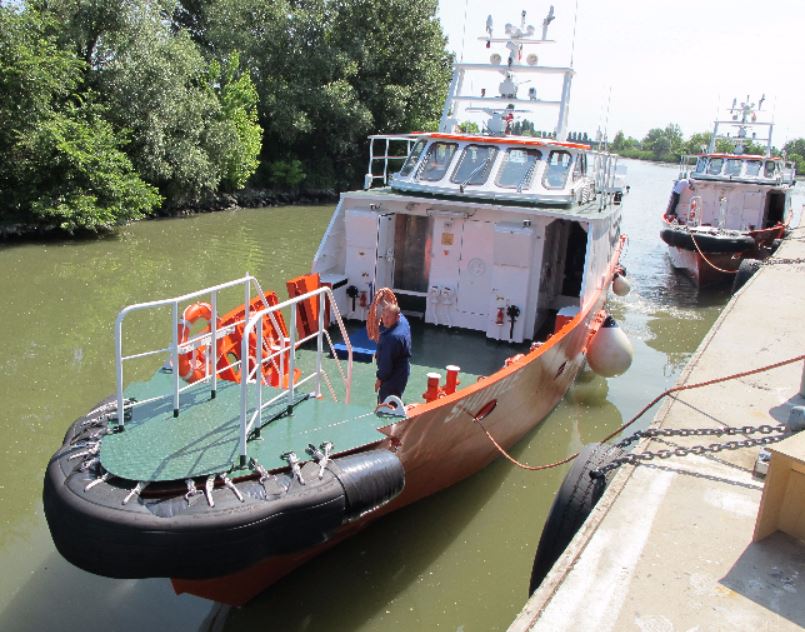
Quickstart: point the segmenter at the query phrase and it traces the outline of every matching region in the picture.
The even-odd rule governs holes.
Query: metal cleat
[[[84,491],[86,492],[90,490],[101,483],[109,480],[112,476],[111,472],[106,472],[101,476],[93,480],[85,486]]]
[[[323,477],[325,469],[330,460],[330,456],[333,445],[330,441],[320,444],[320,448],[316,448],[313,444],[309,444],[305,451],[312,456],[320,466],[318,477],[321,481]]]
[[[257,460],[251,459],[251,467],[260,475],[259,482],[263,487],[267,493],[266,482],[270,479],[270,475],[264,466],[263,466],[256,461]]]
[[[206,478],[204,491],[209,507],[213,508],[215,505],[212,494],[214,487],[215,475],[210,475]]]
[[[184,497],[188,504],[190,504],[192,498],[205,492],[196,487],[195,482],[192,478],[184,479],[187,487],[187,492]]]
[[[89,456],[96,456],[100,449],[100,445],[96,442],[87,449],[76,453],[69,456],[67,460],[72,460]],[[91,443],[87,443],[88,447]]]
[[[222,473],[218,475],[226,487],[230,488],[236,496],[240,502],[244,502],[244,498],[233,482],[226,473]]]
[[[139,496],[148,484],[140,481],[129,493],[122,502],[123,505],[125,505],[135,496]]]
[[[84,461],[79,467],[79,471],[86,471],[90,469],[96,465],[100,463],[99,457],[94,457]]]
[[[281,455],[281,458],[287,461],[292,469],[293,475],[297,479],[301,485],[306,485],[301,473],[300,461],[297,456],[295,452],[291,451],[285,453]]]

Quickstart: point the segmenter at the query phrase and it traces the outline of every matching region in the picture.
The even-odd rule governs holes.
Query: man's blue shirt
[[[395,394],[401,396],[405,388],[410,373],[411,341],[411,333],[410,326],[405,316],[401,314],[396,325],[388,329],[381,325],[379,338],[376,351],[377,371],[376,375],[381,382],[381,395]]]

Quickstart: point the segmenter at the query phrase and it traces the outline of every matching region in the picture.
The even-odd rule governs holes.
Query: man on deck
[[[386,305],[381,316],[380,334],[377,344],[376,354],[377,368],[375,389],[378,394],[378,402],[382,402],[390,395],[395,395],[401,398],[406,386],[410,372],[411,344],[411,333],[409,323],[396,304]]]

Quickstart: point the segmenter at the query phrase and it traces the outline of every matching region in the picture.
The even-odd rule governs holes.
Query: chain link
[[[753,439],[733,440],[722,443],[714,443],[689,447],[677,447],[673,449],[664,449],[654,452],[628,453],[591,472],[591,477],[599,478],[624,464],[637,465],[642,462],[647,462],[656,458],[667,459],[673,456],[682,457],[692,454],[698,455],[765,445],[778,442],[790,436],[784,423],[774,426],[765,424],[756,427],[752,426],[716,428],[674,429],[652,428],[636,432],[617,443],[615,447],[624,448],[641,438],[705,436],[724,436],[745,435],[758,433],[768,435],[780,433],[776,436],[764,436]]]
[[[772,258],[770,257],[759,264],[763,266],[778,265],[792,265],[801,264],[805,263],[805,258]]]

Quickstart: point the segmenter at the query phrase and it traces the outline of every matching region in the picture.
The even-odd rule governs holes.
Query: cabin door
[[[494,223],[468,219],[464,224],[462,245],[458,269],[458,286],[456,326],[485,331],[488,325],[492,278],[494,237]]]
[[[382,214],[378,216],[376,257],[375,272],[374,276],[375,280],[375,289],[387,287],[392,289],[394,282],[395,254],[394,249],[395,241],[394,237],[395,233],[395,216],[392,212],[387,214]]]

